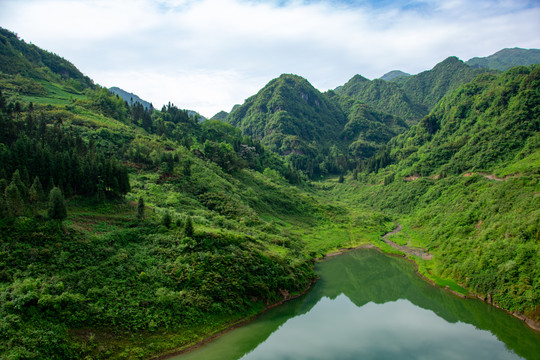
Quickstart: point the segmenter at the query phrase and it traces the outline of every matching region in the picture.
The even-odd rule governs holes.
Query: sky
[[[0,0],[0,26],[17,33],[20,38],[67,59],[98,84],[107,87],[117,86],[153,103],[156,109],[170,102],[181,108],[196,110],[207,118],[222,110],[229,112],[233,106],[255,94],[271,80],[284,73],[301,75],[322,92],[344,84],[357,73],[372,80],[392,70],[400,70],[414,74],[430,69],[449,56],[456,56],[465,61],[471,58],[488,56],[504,48],[540,48],[540,0],[200,0]]]

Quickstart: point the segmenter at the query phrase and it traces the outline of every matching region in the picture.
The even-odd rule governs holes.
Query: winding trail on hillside
[[[388,239],[390,236],[399,233],[402,229],[402,225],[395,222],[396,228],[382,236],[382,239],[389,245],[395,249],[399,250],[407,254],[416,256],[420,257],[425,260],[432,260],[432,254],[429,254],[425,249],[416,247],[404,246],[398,244]]]
[[[469,172],[471,173],[467,173],[463,174],[463,177],[469,177],[476,174],[482,176],[487,179],[501,182],[502,181],[506,181],[512,178],[519,177],[521,176],[518,174],[511,174],[504,177],[498,177],[495,175],[482,172],[475,173],[473,172]]]

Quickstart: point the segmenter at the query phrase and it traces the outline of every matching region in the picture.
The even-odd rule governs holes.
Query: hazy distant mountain
[[[192,117],[197,116],[199,121],[203,121],[207,119],[196,111],[192,110],[186,110],[188,114],[189,117]]]
[[[228,115],[228,113],[224,111],[221,111],[215,114],[215,115],[211,117],[211,119],[216,120],[225,120]]]
[[[411,75],[400,70],[393,70],[380,77],[381,80],[390,81],[396,78],[404,76],[407,77]]]
[[[116,87],[112,87],[108,89],[110,92],[119,96],[125,101],[131,104],[132,102],[135,103],[137,102],[141,104],[146,109],[150,108],[152,104],[144,100],[143,100],[138,96],[132,93],[130,93],[120,88]]]
[[[506,48],[495,53],[495,54],[485,57],[476,57],[472,58],[466,62],[469,66],[477,68],[484,68],[496,70],[505,71],[512,67],[521,65],[525,66],[540,63],[540,49]]]

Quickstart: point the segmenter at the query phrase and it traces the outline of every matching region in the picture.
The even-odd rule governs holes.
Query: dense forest
[[[19,39],[13,32],[0,30],[0,355],[10,359],[121,359],[146,358],[190,345],[305,290],[316,279],[312,262],[335,250],[369,243],[395,253],[380,237],[399,222],[405,229],[395,242],[424,247],[434,256],[430,261],[412,256],[422,274],[445,288],[482,298],[509,311],[540,321],[540,182],[540,65],[513,67],[506,71],[474,68],[452,57],[423,73],[370,81],[358,75],[336,90],[322,93],[297,75],[281,75],[229,113],[207,121],[169,102],[159,110],[144,102],[128,101],[96,84],[66,60]]]

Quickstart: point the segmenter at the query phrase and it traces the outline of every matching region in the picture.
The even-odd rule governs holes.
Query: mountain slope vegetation
[[[228,115],[226,121],[241,129],[243,133],[261,141],[268,149],[285,157],[293,169],[301,170],[309,179],[323,175],[341,173],[356,166],[356,161],[368,158],[378,150],[391,138],[407,129],[408,125],[399,118],[374,109],[346,96],[336,94],[335,92],[321,93],[304,79],[294,75],[284,75],[273,80],[258,93]]]
[[[73,88],[77,90],[81,90],[85,88],[92,87],[93,83],[89,78],[85,76],[70,62],[51,53],[43,50],[32,44],[27,44],[19,39],[15,34],[6,29],[0,28],[0,67],[2,70],[2,77],[0,81],[8,79],[14,81],[13,85],[20,93],[42,95],[45,90],[41,81],[46,81],[61,82],[68,88]]]
[[[443,96],[460,85],[470,81],[477,75],[486,70],[473,69],[455,57],[449,57],[430,70],[415,75],[394,77],[389,82],[379,78],[371,81],[359,75],[355,75],[347,83],[336,90],[339,94],[347,95],[379,110],[401,117],[410,125],[415,124],[425,116]]]
[[[516,66],[526,66],[540,63],[540,49],[506,48],[508,49],[503,49],[487,57],[476,57],[472,58],[466,62],[469,66],[479,68],[485,68],[494,70],[505,71]]]
[[[390,114],[404,118],[410,124],[414,124],[427,113],[425,106],[414,103],[400,86],[393,82],[389,82],[381,79],[376,79],[371,81],[359,75],[356,75],[345,84],[337,90],[338,94],[348,96],[381,111],[384,111]]]
[[[313,141],[326,143],[337,140],[340,128],[345,124],[345,118],[335,105],[326,98],[304,79],[295,75],[283,75],[269,83],[256,95],[246,100],[247,101],[228,116],[227,121],[240,129],[246,134],[262,141],[269,149],[284,155],[291,153],[306,153],[310,151],[309,143]]]
[[[212,120],[201,122],[170,104],[159,110],[146,109],[138,103],[131,105],[99,86],[74,87],[71,78],[53,75],[44,80],[30,62],[23,62],[24,68],[15,77],[3,72],[0,96],[0,326],[0,354],[14,359],[33,358],[63,359],[96,358],[143,358],[192,344],[306,288],[315,277],[311,260],[333,249],[361,243],[385,231],[389,219],[374,212],[361,213],[361,223],[320,197],[308,185],[292,186],[301,182],[301,176],[277,155],[229,124]],[[21,92],[16,79],[42,84],[45,91],[36,93]],[[21,41],[17,46],[32,47]]]
[[[408,131],[391,140],[384,151],[390,162],[371,174],[358,174],[361,182],[384,181],[381,185],[360,188],[358,192],[348,195],[363,204],[370,204],[403,222],[410,237],[404,241],[422,246],[435,255],[432,264],[418,260],[426,275],[437,281],[450,278],[484,299],[513,312],[524,313],[536,321],[540,320],[540,255],[538,236],[540,229],[540,184],[540,94],[540,66],[513,68],[500,75],[486,74],[460,87],[442,99],[428,116]]]

